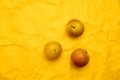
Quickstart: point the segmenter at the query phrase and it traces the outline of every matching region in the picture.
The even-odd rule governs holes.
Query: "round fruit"
[[[86,65],[89,61],[89,56],[86,50],[79,48],[75,50],[72,52],[71,58],[73,62],[76,66],[82,67]]]
[[[68,35],[70,35],[72,37],[77,37],[81,35],[82,35],[82,34],[84,31],[84,24],[80,21],[76,19],[74,19],[70,20],[67,24],[67,31]]]
[[[44,50],[45,55],[47,59],[53,60],[57,58],[61,55],[62,49],[61,45],[57,42],[56,41],[52,41],[50,42],[49,42],[45,45]]]

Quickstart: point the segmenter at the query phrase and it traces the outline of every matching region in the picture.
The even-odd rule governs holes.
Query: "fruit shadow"
[[[85,69],[86,66],[80,67],[76,65],[71,61],[70,62],[71,70],[80,70],[80,71]]]

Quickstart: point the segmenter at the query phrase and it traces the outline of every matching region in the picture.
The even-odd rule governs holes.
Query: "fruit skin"
[[[80,21],[76,19],[74,19],[70,20],[67,24],[67,32],[69,36],[73,37],[77,37],[83,34],[84,30],[84,24]]]
[[[79,48],[77,49],[72,52],[71,59],[74,64],[79,67],[83,67],[88,63],[90,59],[88,54],[86,50]]]
[[[49,42],[45,45],[44,50],[45,55],[47,59],[52,60],[56,59],[57,58],[61,55],[62,51],[62,47],[61,46],[58,42],[54,41],[50,41],[52,42]]]

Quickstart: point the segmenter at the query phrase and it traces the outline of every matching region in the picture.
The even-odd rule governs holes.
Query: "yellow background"
[[[0,0],[0,80],[120,80],[120,0]],[[63,50],[62,54],[59,59],[53,61],[49,61],[44,57],[43,48],[46,43],[53,40],[59,42],[62,46]],[[85,31],[83,35],[77,39],[73,39],[69,37],[66,33],[65,26],[67,22],[72,19],[79,19],[84,23],[85,27]],[[90,60],[89,64],[82,68],[78,68],[74,66],[71,62],[70,57],[72,51],[77,48],[83,48],[87,50],[90,56]]]

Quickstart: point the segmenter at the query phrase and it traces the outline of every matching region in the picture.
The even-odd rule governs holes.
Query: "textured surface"
[[[120,0],[63,0],[0,0],[0,80],[120,80],[120,31],[119,33],[120,27]],[[51,40],[55,40],[61,43],[63,48],[63,52],[61,56],[58,60],[52,62],[45,59],[43,52],[44,45]],[[89,52],[90,56],[90,61],[88,65],[83,68],[76,68],[73,64],[72,66],[70,58],[71,52],[75,49],[80,47],[85,49]],[[67,36],[65,30],[65,26],[68,21],[74,18],[79,19],[84,23],[85,27],[85,31],[83,35],[77,39],[73,39]]]

